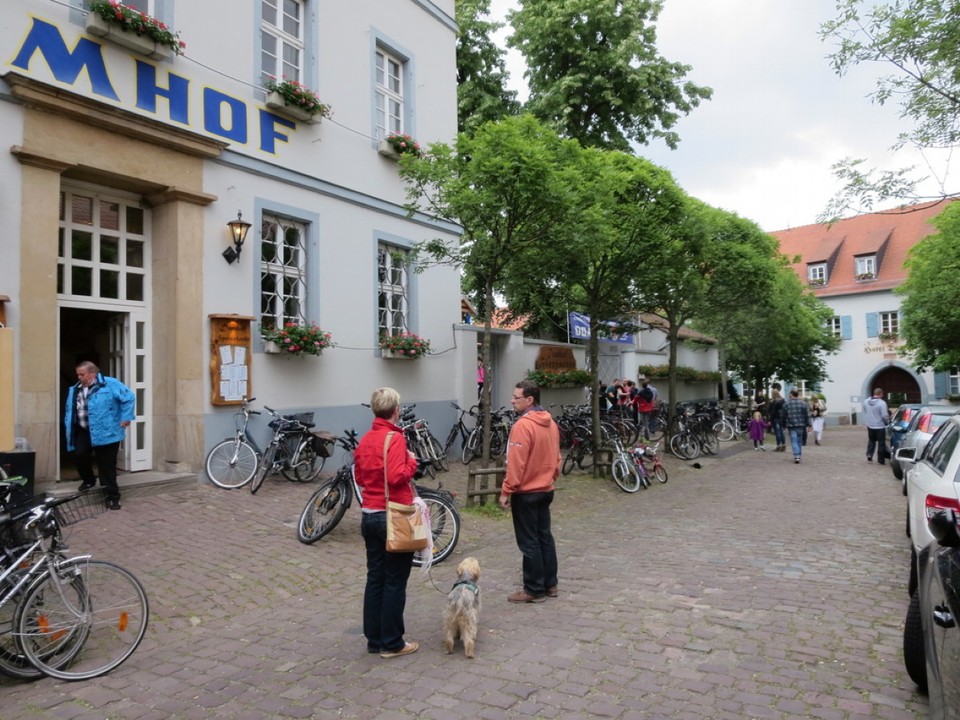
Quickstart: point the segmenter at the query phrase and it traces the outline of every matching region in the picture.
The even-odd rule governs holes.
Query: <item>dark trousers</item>
[[[550,506],[554,496],[554,491],[548,492],[520,493],[511,495],[511,508],[516,540],[523,557],[522,564],[524,590],[531,594],[538,596],[544,595],[547,588],[558,586],[558,565],[555,542],[551,530]]]
[[[362,513],[361,532],[365,542],[367,561],[367,575],[363,611],[363,629],[368,645],[368,651],[395,651],[404,648],[404,623],[403,616],[406,598],[406,588],[413,561],[413,553],[390,553],[386,551],[386,512]]]
[[[879,464],[884,464],[886,458],[890,456],[886,444],[886,432],[885,428],[867,428],[868,436],[868,442],[866,454],[868,459],[872,459],[874,454],[874,450],[877,449],[877,459]]]
[[[120,500],[120,494],[117,482],[117,474],[116,469],[119,446],[119,442],[96,446],[92,446],[89,431],[78,426],[74,430],[74,458],[76,468],[83,482],[92,485],[96,485],[96,477],[93,470],[93,465],[95,460],[101,485],[104,489],[106,497],[110,500]]]

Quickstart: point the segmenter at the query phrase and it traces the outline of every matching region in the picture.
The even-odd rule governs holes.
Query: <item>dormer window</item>
[[[874,280],[876,277],[876,255],[866,255],[864,256],[859,256],[855,258],[855,280],[862,281]]]
[[[827,280],[827,269],[826,262],[808,265],[808,284],[812,286],[821,286],[826,284]]]

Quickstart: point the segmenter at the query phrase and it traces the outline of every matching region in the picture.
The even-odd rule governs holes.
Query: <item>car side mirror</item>
[[[957,524],[957,513],[952,509],[938,509],[928,519],[927,523],[933,537],[938,541],[941,546],[953,548],[960,547],[960,529]]]
[[[916,463],[916,447],[906,447],[904,448],[898,448],[894,454],[894,458],[903,463]]]

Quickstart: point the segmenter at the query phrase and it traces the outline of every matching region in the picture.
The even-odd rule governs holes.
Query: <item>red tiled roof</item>
[[[817,296],[831,296],[892,289],[901,284],[908,276],[903,264],[911,247],[924,237],[936,231],[929,221],[940,213],[950,200],[920,204],[841,220],[829,225],[825,224],[811,225],[769,233],[779,241],[781,252],[789,258],[799,255],[800,261],[791,265],[802,281],[806,284],[808,264],[827,262],[827,283],[821,287],[812,288]],[[877,254],[877,275],[875,280],[858,282],[855,278],[855,256]]]

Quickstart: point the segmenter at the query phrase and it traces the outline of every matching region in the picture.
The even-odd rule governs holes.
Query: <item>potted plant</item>
[[[280,327],[269,326],[261,328],[261,335],[268,346],[264,350],[271,354],[279,354],[300,356],[307,355],[321,355],[323,349],[334,346],[331,334],[322,330],[314,324],[303,325],[289,322]],[[272,343],[275,347],[268,347]]]
[[[413,333],[403,333],[391,335],[382,335],[379,344],[384,358],[403,359],[413,360],[427,354],[430,348],[430,342]]]
[[[855,275],[855,279],[858,281],[869,281],[875,279],[875,274],[871,272],[866,272]]]
[[[148,57],[161,58],[182,54],[187,44],[179,39],[179,33],[170,29],[162,22],[134,8],[128,7],[117,0],[93,0],[89,3],[85,29],[91,34],[105,38]]]
[[[409,135],[405,134],[392,133],[380,141],[378,152],[383,155],[397,160],[402,154],[409,154],[415,157],[421,157],[423,152],[419,144]]]
[[[588,386],[592,384],[592,374],[585,370],[573,369],[575,370],[528,370],[527,379],[536,383],[540,388],[563,387],[577,387]]]
[[[279,81],[273,78],[264,86],[267,94],[265,102],[266,106],[272,109],[277,110],[293,118],[309,124],[319,123],[323,118],[331,116],[331,107],[321,102],[315,93],[295,80],[289,80],[285,78]]]

